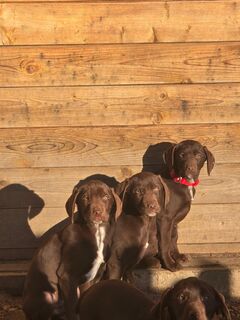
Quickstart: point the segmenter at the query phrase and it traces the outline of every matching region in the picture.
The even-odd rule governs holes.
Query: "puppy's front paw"
[[[161,267],[161,264],[159,259],[153,256],[147,256],[149,257],[145,257],[138,263],[139,264],[135,267],[139,269],[144,268],[156,268],[154,269]]]
[[[178,262],[173,260],[174,259],[168,259],[166,260],[165,260],[163,264],[165,268],[173,272],[174,272],[182,268],[182,267]]]
[[[187,260],[189,260],[187,255],[174,252],[173,254],[172,252],[172,256],[175,261],[179,263],[184,263],[189,261]]]
[[[180,261],[184,263],[189,261],[188,256],[184,254],[179,254],[178,262],[179,261]]]

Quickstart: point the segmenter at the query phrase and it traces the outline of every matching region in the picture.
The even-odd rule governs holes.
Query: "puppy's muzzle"
[[[156,216],[156,215],[159,210],[159,206],[156,204],[152,202],[148,203],[146,203],[145,206],[145,210],[147,214],[149,217],[153,217]]]
[[[106,219],[105,218],[103,212],[100,208],[93,208],[92,211],[92,221],[93,219],[94,223],[98,223],[105,222]]]
[[[192,163],[187,164],[184,171],[186,171],[181,175],[185,178],[189,180],[195,180],[197,179],[199,175],[199,171],[197,167],[197,164],[190,162]]]

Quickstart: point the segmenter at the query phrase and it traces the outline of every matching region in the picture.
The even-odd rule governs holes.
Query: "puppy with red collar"
[[[199,183],[199,175],[202,168],[205,162],[207,162],[207,171],[209,176],[215,164],[215,160],[213,155],[208,149],[208,148],[197,141],[193,140],[184,140],[177,144],[172,144],[170,148],[163,154],[163,159],[166,166],[168,174],[167,178],[171,179],[176,183],[188,186],[189,190],[192,200],[193,200],[195,192],[195,188]],[[162,171],[166,172],[166,168],[160,168],[160,175]]]
[[[151,240],[158,242],[159,256],[162,266],[172,271],[174,271],[181,267],[181,263],[187,260],[186,255],[180,254],[177,245],[178,233],[177,229],[178,223],[184,219],[190,210],[192,201],[195,194],[195,189],[199,182],[199,175],[204,163],[207,163],[207,171],[209,176],[214,167],[215,160],[213,155],[206,146],[203,146],[200,142],[193,140],[184,140],[177,144],[161,143],[149,147],[146,152],[143,158],[144,166],[143,171],[151,169],[153,173],[161,175],[169,191],[169,202],[166,207],[165,211],[161,211],[161,214],[157,214],[157,226],[156,237],[151,237]],[[155,156],[155,164],[151,166],[152,160]],[[149,265],[149,261],[144,261],[144,265]],[[154,246],[153,242],[150,246]]]

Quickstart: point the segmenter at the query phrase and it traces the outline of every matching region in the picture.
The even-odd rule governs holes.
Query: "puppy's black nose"
[[[93,212],[96,216],[100,216],[102,213],[102,211],[100,209],[96,208],[95,209],[94,207]]]
[[[147,203],[147,208],[151,209],[155,209],[156,205],[155,207],[155,204],[151,203]]]
[[[198,320],[198,317],[197,313],[193,312],[190,314],[189,320]]]

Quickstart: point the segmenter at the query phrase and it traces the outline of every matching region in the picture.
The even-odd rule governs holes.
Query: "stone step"
[[[156,296],[167,288],[172,286],[175,283],[181,279],[194,276],[199,278],[209,283],[222,293],[225,297],[240,298],[240,254],[227,254],[201,255],[188,255],[189,260],[180,271],[173,272],[163,269],[155,269],[135,270],[133,273],[133,279],[132,279],[137,287],[144,291]]]
[[[22,293],[25,278],[29,265],[29,261],[22,260],[24,261],[0,261],[0,290],[11,294],[17,295],[21,295]]]
[[[189,259],[182,269],[176,272],[171,272],[167,270],[159,268],[145,269],[138,269],[133,272],[133,281],[140,289],[153,295],[157,295],[165,289],[171,286],[180,279],[195,276],[210,283],[227,297],[240,298],[240,253],[238,254],[230,254],[188,255]],[[0,261],[0,290],[13,294],[21,294],[22,292],[24,281],[29,265],[29,261]]]

